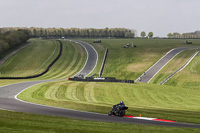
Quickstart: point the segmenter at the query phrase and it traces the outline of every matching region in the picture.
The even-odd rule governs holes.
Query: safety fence
[[[103,76],[102,75],[105,64],[108,52],[108,48],[107,47],[105,53],[104,57],[101,68],[99,73],[99,77]]]
[[[133,85],[134,81],[135,80],[125,80],[117,79],[113,77],[107,77],[103,78],[99,77],[95,78],[91,77],[87,77],[84,79],[76,77],[72,78],[67,79],[69,80],[75,81],[90,82],[112,82],[127,83],[132,83]]]

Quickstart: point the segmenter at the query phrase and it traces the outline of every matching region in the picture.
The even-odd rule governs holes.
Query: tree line
[[[168,33],[167,36],[169,38],[200,38],[200,31],[194,31],[196,32],[186,33],[181,33],[183,34],[176,32],[172,33]]]
[[[78,28],[65,28],[67,29],[61,28],[38,28],[34,27],[28,28],[24,27],[26,28],[20,28],[22,29],[27,30],[29,33],[30,37],[36,38],[40,37],[45,38],[59,38],[63,37],[68,38],[75,38],[79,37],[84,38],[109,38],[107,37],[114,38],[134,38],[136,33],[136,31],[131,29],[121,28],[107,28],[103,29],[87,28],[82,29]],[[19,28],[1,28],[0,31],[1,32],[9,31],[19,29]]]
[[[3,53],[16,46],[26,42],[29,39],[30,35],[29,37],[29,32],[26,30],[22,30],[18,29],[18,30],[11,31],[7,31],[2,33],[1,31],[0,34],[0,55],[4,54]]]

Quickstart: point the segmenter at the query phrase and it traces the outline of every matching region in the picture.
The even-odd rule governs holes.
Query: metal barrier
[[[112,82],[127,83],[132,83],[133,85],[134,81],[135,80],[125,80],[117,79],[114,77],[110,77],[100,78],[102,77],[95,78],[91,77],[87,77],[84,79],[76,77],[72,78],[68,78],[68,80],[76,81],[89,82]]]
[[[108,52],[108,48],[106,48],[106,49],[103,61],[99,74],[99,77],[103,76],[102,75],[105,64]]]

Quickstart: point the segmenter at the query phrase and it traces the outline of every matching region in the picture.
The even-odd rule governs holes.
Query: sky
[[[192,32],[200,29],[200,0],[0,0],[0,27],[35,27],[52,28],[52,27],[61,28],[126,28],[138,30],[137,31],[138,36],[140,36],[141,31],[145,31],[147,35],[149,32],[153,32],[155,36],[165,37],[169,33],[177,32],[181,33]]]

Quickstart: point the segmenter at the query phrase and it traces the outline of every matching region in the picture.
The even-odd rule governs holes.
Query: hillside
[[[169,119],[184,122],[200,123],[199,118],[199,94],[199,89],[189,89],[175,86],[173,87],[140,83],[130,84],[108,83],[94,83],[58,81],[57,82],[45,83],[35,86],[19,95],[19,98],[27,101],[54,106],[74,109],[94,112],[107,113],[113,104],[117,103],[122,100],[130,107],[126,114],[131,115],[137,115],[142,114],[142,116]],[[136,78],[152,65],[160,58],[171,49],[175,47],[184,47],[189,45],[182,44],[182,40],[149,40],[111,39],[103,39],[102,44],[96,45],[97,51],[102,51],[100,56],[104,54],[102,49],[106,47],[110,49],[103,76],[117,77],[122,79],[125,78]],[[188,57],[191,52],[187,51],[185,52],[189,54],[180,54],[175,60]],[[138,47],[132,48],[123,48],[124,45],[132,42]],[[199,45],[198,40],[189,40],[194,42],[193,46]],[[90,43],[94,40],[91,39],[89,40],[83,40]],[[32,94],[30,98],[29,94]],[[103,48],[100,47],[102,45]]]

